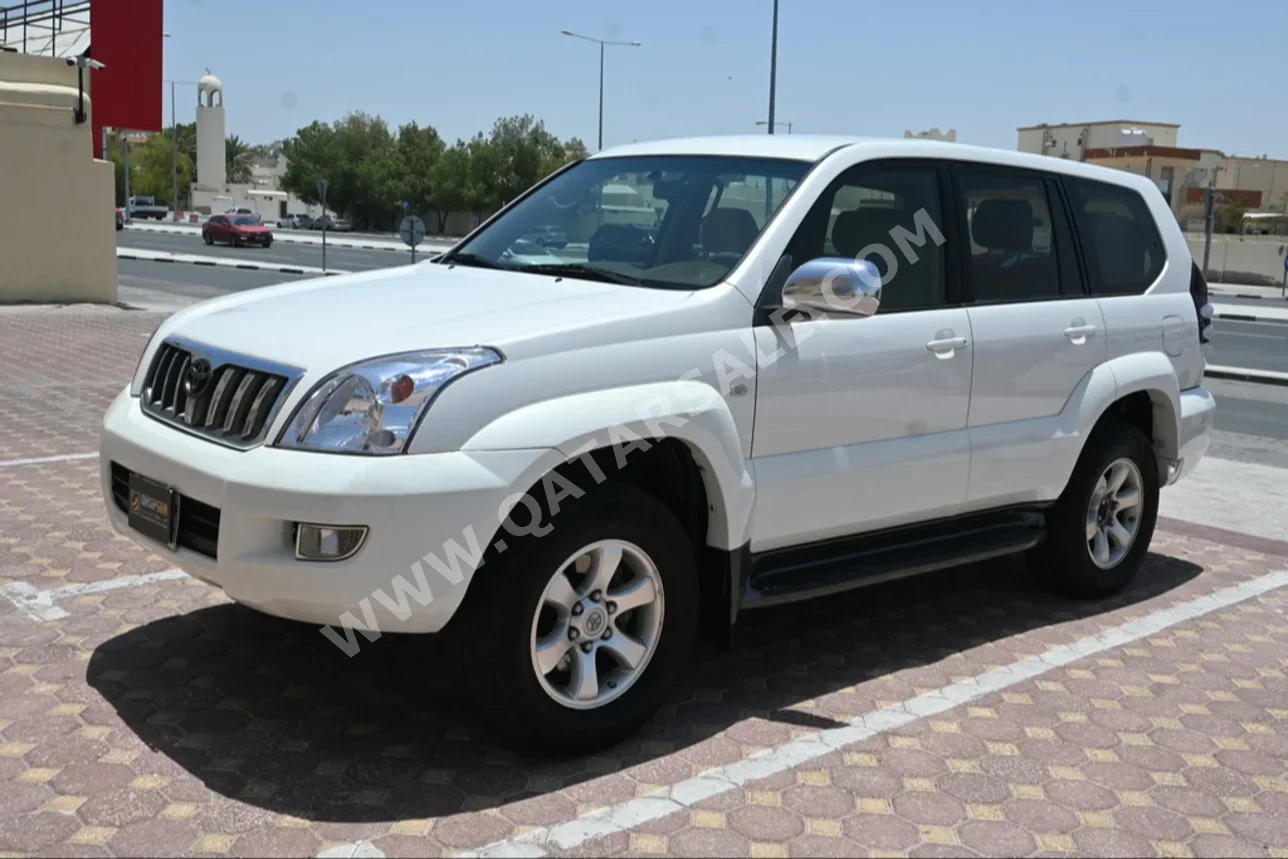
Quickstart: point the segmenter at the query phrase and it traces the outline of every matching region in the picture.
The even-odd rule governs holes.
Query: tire
[[[1058,593],[1078,598],[1099,599],[1118,593],[1134,578],[1150,545],[1157,519],[1160,484],[1157,461],[1148,437],[1135,425],[1120,421],[1101,425],[1090,436],[1063,494],[1047,515],[1047,536],[1029,555],[1030,567],[1047,586]],[[1087,532],[1103,518],[1090,516],[1093,497],[1110,468],[1115,467],[1113,475],[1127,474],[1120,493],[1127,499],[1133,481],[1139,484],[1138,505],[1110,514],[1131,535],[1126,552],[1122,552],[1122,540],[1105,535],[1102,545],[1107,554],[1098,562],[1093,556],[1093,540]],[[1139,509],[1132,532],[1132,509]]]
[[[613,744],[632,735],[664,704],[689,657],[697,634],[699,611],[698,571],[689,539],[674,515],[653,496],[625,484],[606,483],[572,504],[565,504],[549,522],[553,529],[543,537],[502,537],[509,545],[506,554],[491,553],[471,584],[470,591],[448,634],[460,655],[460,677],[472,697],[477,715],[508,744],[542,755],[577,755]],[[575,675],[558,667],[543,681],[532,654],[538,636],[563,644],[560,627],[543,630],[538,621],[554,617],[545,591],[583,550],[607,540],[627,546],[618,575],[634,575],[632,548],[651,559],[663,598],[647,607],[613,616],[607,587],[597,602],[588,590],[580,601],[589,607],[577,618],[565,617],[564,624],[581,620],[589,630],[594,614],[611,630],[594,639],[583,633],[580,645],[562,644],[571,660],[589,640],[597,649],[591,658],[598,666],[596,686],[608,700],[596,706],[570,705],[556,700],[561,676],[567,676],[570,689]],[[611,647],[630,641],[622,632],[642,629],[630,625],[656,617],[656,643],[635,674],[613,682],[607,673],[616,665]],[[607,638],[615,629],[618,640],[610,645]],[[589,575],[577,587],[586,589]]]
[[[263,244],[266,249],[271,247],[273,243],[273,239],[269,239]]]
[[[213,237],[207,232],[203,232],[203,239],[205,244],[209,246],[214,244]]]

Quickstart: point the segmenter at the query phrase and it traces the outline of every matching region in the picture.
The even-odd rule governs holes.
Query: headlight
[[[403,451],[426,409],[441,389],[457,376],[504,360],[499,352],[484,346],[461,349],[432,350],[381,357],[348,366],[327,377],[304,399],[277,444],[282,447],[323,451],[380,455],[398,454]]]

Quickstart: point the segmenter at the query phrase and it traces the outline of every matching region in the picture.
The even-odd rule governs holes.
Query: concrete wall
[[[92,122],[74,123],[73,109],[77,103],[77,72],[60,59],[0,51],[0,193],[0,302],[36,301],[47,302],[115,302],[116,274],[114,211],[114,173],[112,163],[93,159]],[[85,105],[88,114],[90,103],[87,90]]]
[[[1284,257],[1288,244],[1283,236],[1231,236],[1213,235],[1207,274],[1208,279],[1213,282],[1279,286],[1284,282]],[[1186,237],[1193,259],[1202,264],[1205,237],[1200,233],[1187,233]]]

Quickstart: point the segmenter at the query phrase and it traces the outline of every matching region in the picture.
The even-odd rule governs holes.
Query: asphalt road
[[[1288,324],[1214,320],[1214,333],[1208,354],[1208,364],[1288,372]]]
[[[219,244],[206,246],[198,234],[187,235],[159,233],[140,230],[124,230],[116,234],[118,247],[232,258],[243,260],[285,265],[320,267],[322,263],[321,245],[296,244],[277,241],[270,248],[250,247],[231,247]],[[346,248],[329,244],[327,250],[327,267],[351,271],[368,270],[410,263],[410,253]],[[418,253],[417,260],[423,258],[424,254]]]

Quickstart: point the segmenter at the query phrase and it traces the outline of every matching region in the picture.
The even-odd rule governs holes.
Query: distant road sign
[[[426,234],[426,228],[422,219],[417,216],[408,216],[403,219],[400,225],[399,232],[402,241],[413,249],[422,242]]]

